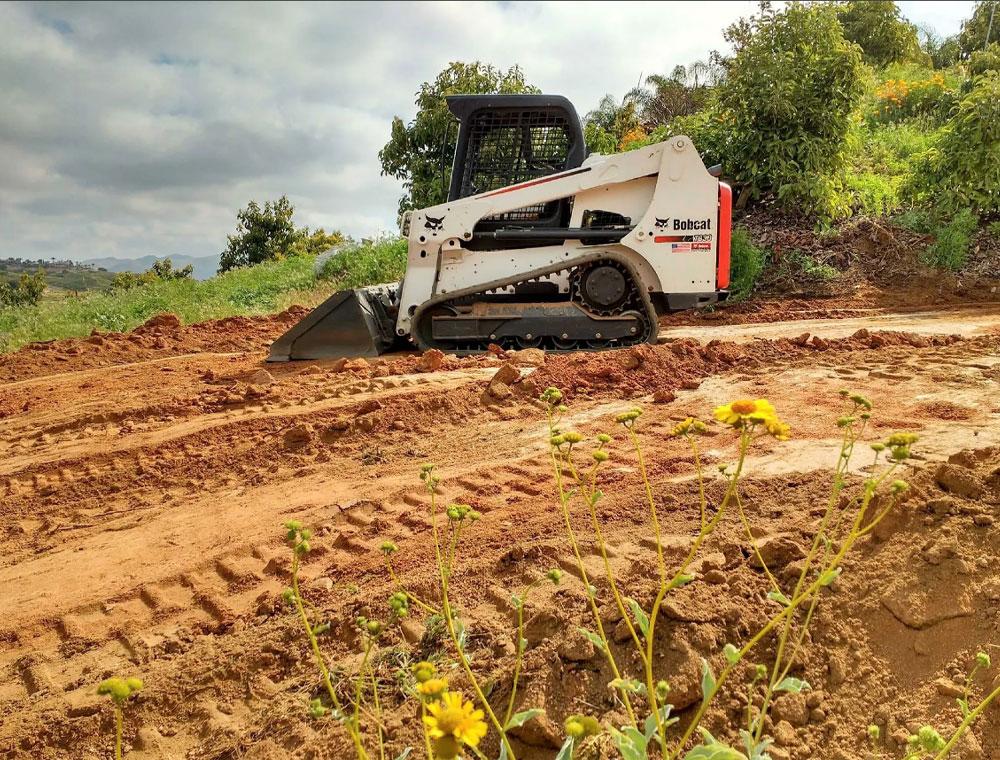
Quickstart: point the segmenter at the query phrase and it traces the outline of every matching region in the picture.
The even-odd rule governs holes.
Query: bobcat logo
[[[434,218],[427,215],[425,224],[425,228],[434,231],[438,231],[443,229],[443,225],[444,217],[438,218]]]
[[[655,224],[656,228],[662,230],[667,228],[670,218],[660,218],[656,217],[655,220]]]

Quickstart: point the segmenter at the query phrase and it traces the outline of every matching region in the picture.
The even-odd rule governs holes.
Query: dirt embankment
[[[961,720],[954,695],[978,649],[1000,658],[1000,538],[1000,318],[961,335],[920,333],[904,314],[885,330],[837,334],[837,321],[775,326],[767,340],[752,339],[759,327],[731,328],[725,341],[665,336],[670,342],[617,353],[539,357],[536,353],[456,359],[432,354],[366,361],[264,366],[264,347],[293,317],[193,325],[152,324],[132,338],[63,342],[6,356],[0,388],[0,588],[0,755],[18,758],[107,757],[112,715],[93,690],[108,675],[142,675],[147,687],[128,707],[125,744],[135,758],[350,757],[344,733],[334,722],[307,718],[306,703],[321,690],[305,641],[279,595],[288,581],[289,555],[278,526],[293,517],[317,528],[304,573],[305,594],[334,624],[323,646],[349,673],[357,664],[356,615],[387,617],[386,599],[394,589],[377,548],[384,539],[399,544],[397,570],[416,593],[433,597],[433,545],[427,498],[416,475],[421,462],[435,461],[442,478],[440,500],[469,503],[484,516],[463,538],[454,594],[468,622],[474,665],[499,705],[508,694],[514,649],[509,594],[555,565],[567,572],[560,586],[539,588],[528,605],[527,648],[519,707],[542,706],[547,715],[516,735],[518,758],[552,759],[566,715],[581,711],[618,726],[624,718],[608,687],[607,665],[575,629],[593,626],[557,508],[537,392],[552,384],[566,391],[570,425],[586,434],[613,433],[600,511],[615,572],[629,591],[645,604],[657,571],[636,459],[611,417],[637,403],[645,409],[639,428],[671,562],[678,562],[700,520],[691,451],[668,432],[689,413],[708,418],[714,404],[740,397],[769,397],[793,428],[790,442],[759,441],[749,458],[742,500],[760,541],[768,543],[777,580],[788,585],[817,525],[836,455],[841,386],[867,394],[875,403],[871,441],[901,429],[919,433],[916,455],[899,473],[912,484],[902,508],[858,546],[819,608],[794,673],[814,687],[801,699],[784,699],[768,724],[775,760],[866,758],[866,727],[880,725],[887,755],[900,756],[900,740],[925,721],[947,730]],[[768,587],[736,515],[728,515],[708,541],[691,584],[672,597],[657,632],[658,675],[671,681],[671,699],[683,724],[700,698],[700,659],[721,668],[723,645],[744,642],[769,614]],[[416,612],[401,625],[391,624],[375,659],[391,756],[420,743],[414,705],[401,691],[408,662],[433,654],[453,663],[441,634]],[[740,674],[718,699],[705,725],[730,740],[745,710],[746,680]],[[714,424],[702,444],[710,503],[722,494],[716,466],[735,457],[733,435]],[[959,749],[961,758],[1000,758],[1000,712],[992,707]],[[589,574],[599,579],[604,571],[583,507],[573,510]],[[609,602],[601,610],[626,665],[626,630]],[[996,668],[975,678],[976,698],[996,683]],[[867,452],[849,476],[853,488],[866,476]],[[752,659],[768,662],[775,643],[767,641]],[[449,668],[454,687],[465,685],[457,669]]]

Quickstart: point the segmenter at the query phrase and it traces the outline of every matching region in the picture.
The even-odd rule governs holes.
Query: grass
[[[84,336],[94,330],[123,332],[138,326],[157,313],[173,312],[187,324],[238,315],[257,315],[273,313],[296,303],[313,306],[335,290],[388,281],[398,278],[405,267],[406,241],[387,238],[349,247],[343,257],[329,262],[320,278],[314,274],[314,257],[299,256],[234,270],[207,280],[180,280],[156,282],[117,293],[96,293],[73,298],[44,300],[37,306],[0,309],[0,352],[12,351],[29,342]]]
[[[757,280],[767,263],[768,255],[767,251],[753,244],[749,232],[745,229],[737,227],[733,229],[731,241],[731,251],[730,302],[739,302],[750,296],[753,290]]]

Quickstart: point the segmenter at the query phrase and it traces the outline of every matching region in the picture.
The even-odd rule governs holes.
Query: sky
[[[253,198],[260,202],[287,194],[295,206],[297,223],[364,237],[395,229],[400,182],[381,176],[377,153],[388,138],[392,116],[414,117],[414,91],[453,61],[481,60],[504,68],[520,63],[529,81],[548,93],[566,95],[583,115],[608,91],[619,96],[651,73],[664,73],[726,47],[721,31],[731,22],[756,10],[756,1],[645,3],[530,3],[512,2],[195,4],[177,3],[0,3],[0,257],[77,258],[219,254],[235,225],[235,212]],[[954,33],[972,10],[973,2],[900,2],[903,14],[916,24],[930,24],[942,35]]]

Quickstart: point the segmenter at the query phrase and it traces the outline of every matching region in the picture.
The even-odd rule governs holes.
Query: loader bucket
[[[273,343],[267,361],[272,362],[377,356],[397,346],[392,305],[398,285],[394,284],[342,291],[333,294]]]

